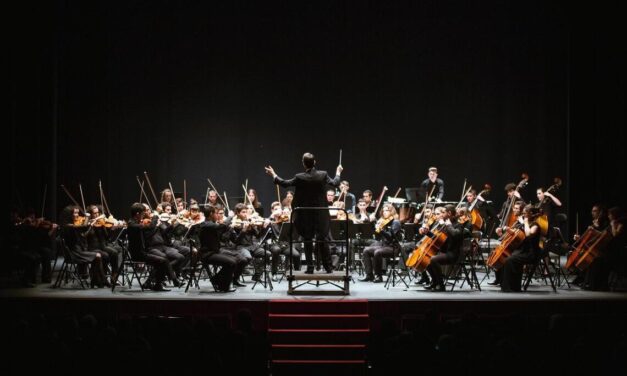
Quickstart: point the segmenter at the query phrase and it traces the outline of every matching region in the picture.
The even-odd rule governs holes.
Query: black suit
[[[314,168],[311,168],[302,173],[296,174],[292,179],[286,180],[276,176],[274,182],[284,188],[291,187],[295,188],[294,196],[292,204],[292,208],[307,207],[327,207],[326,195],[328,185],[336,187],[340,184],[340,176],[336,175],[332,180],[326,171],[319,171]],[[305,241],[305,250],[306,260],[308,268],[313,268],[312,255],[313,248],[311,241],[315,238],[321,241],[328,241],[330,217],[328,210],[318,210],[316,211],[295,211],[292,216],[296,229]],[[320,252],[325,269],[330,270],[331,268],[329,247],[327,243],[318,243]]]

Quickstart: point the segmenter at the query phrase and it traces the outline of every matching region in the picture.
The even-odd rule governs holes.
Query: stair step
[[[271,329],[365,329],[369,328],[369,316],[366,314],[269,314],[268,319],[268,327]]]
[[[355,299],[344,299],[342,300],[334,299],[306,300],[287,299],[283,300],[270,300],[269,305],[268,312],[275,314],[294,314],[305,313],[316,314],[366,314],[369,312],[367,300]]]
[[[315,376],[323,375],[327,376],[338,375],[364,376],[366,371],[366,362],[363,360],[311,360],[301,359],[299,360],[280,360],[272,361],[272,376],[278,376],[289,375],[308,376],[310,375]]]
[[[365,352],[366,346],[362,344],[343,345],[329,344],[316,345],[308,344],[304,345],[284,344],[276,344],[271,346],[272,352],[272,359],[277,360],[289,360],[293,359],[310,360],[361,360],[365,359]]]
[[[367,343],[370,333],[370,329],[268,329],[268,335],[270,343],[314,344],[334,343],[335,344],[360,344]]]

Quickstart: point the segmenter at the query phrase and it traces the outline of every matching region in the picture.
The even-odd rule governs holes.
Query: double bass
[[[547,215],[543,214],[538,218],[537,222],[541,230],[542,235],[545,236],[548,234],[549,227],[549,223]],[[557,176],[554,180],[554,184],[549,187],[545,192],[554,193],[562,184],[562,180]],[[548,197],[544,197],[542,201],[537,204],[537,207],[540,208],[550,200],[552,199]]]

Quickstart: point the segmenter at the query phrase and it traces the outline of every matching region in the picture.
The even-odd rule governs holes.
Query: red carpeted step
[[[366,346],[362,344],[278,344],[273,344],[271,348],[272,354],[272,359],[276,361],[281,360],[291,360],[295,359],[304,360],[361,360],[365,359],[365,352]]]
[[[333,343],[336,344],[363,344],[367,343],[370,333],[370,329],[268,329],[268,335],[270,343],[315,344]]]
[[[272,376],[292,376],[296,375],[301,376],[305,376],[314,375],[318,376],[322,375],[327,376],[338,375],[363,376],[366,372],[366,362],[363,360],[338,361],[324,360],[312,361],[314,360],[272,360]]]
[[[337,300],[335,299],[306,300],[287,299],[285,300],[270,300],[268,312],[275,314],[300,314],[304,313],[313,314],[368,314],[368,300],[352,299]]]
[[[365,329],[369,328],[369,316],[366,314],[269,314],[268,321],[268,328],[271,329]]]

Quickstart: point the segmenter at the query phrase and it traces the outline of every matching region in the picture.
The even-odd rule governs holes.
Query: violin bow
[[[211,181],[210,178],[207,178],[208,181],[212,188],[216,193],[218,197],[225,207],[229,207],[228,206],[219,194],[218,191]],[[226,199],[226,196],[225,197]]]
[[[79,189],[81,197],[84,213],[87,214],[85,202],[83,192],[81,183],[79,183]]]
[[[44,218],[44,212],[46,200],[47,192],[47,182],[44,187],[44,190],[42,202],[41,214],[41,218]]]
[[[80,206],[75,198],[74,198],[63,184],[60,185],[60,186],[64,191],[66,194],[74,204],[75,206],[80,207]]]
[[[149,207],[152,212],[152,208],[151,206],[147,195],[144,189],[144,182],[141,182],[141,184],[138,176],[136,176],[137,181],[140,187],[141,192],[140,197],[140,203],[141,201],[141,194],[146,197],[147,204]]]
[[[174,205],[175,207],[172,209],[176,210],[176,211],[178,215],[178,209],[176,208],[176,199],[175,195],[171,182],[168,182],[169,188],[172,193],[172,197],[174,202]]]
[[[156,195],[150,180],[148,175],[146,171],[144,171],[144,175],[145,177],[154,200],[157,206],[159,203],[159,202]]]

